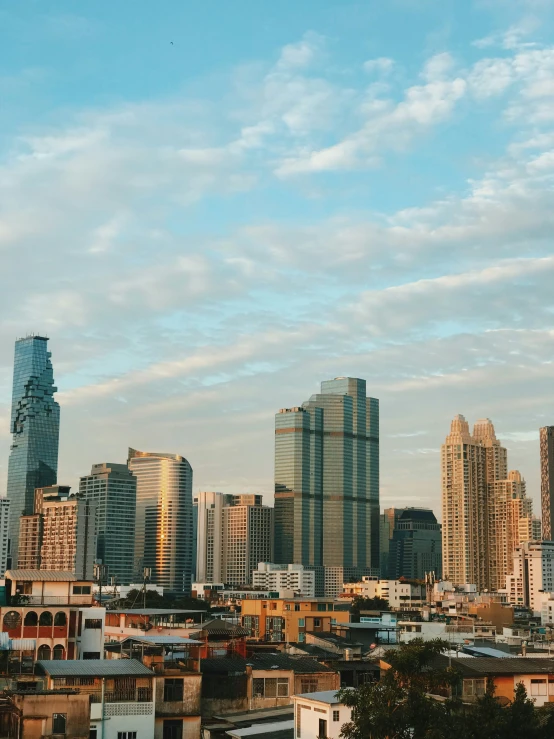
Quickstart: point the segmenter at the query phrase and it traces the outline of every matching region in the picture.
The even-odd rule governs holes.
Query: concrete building
[[[232,504],[234,496],[216,492],[199,492],[194,499],[194,506],[196,514],[196,563],[195,578],[196,582],[206,582],[213,583],[222,582],[223,518],[223,507]]]
[[[169,591],[180,593],[190,593],[192,578],[193,523],[192,502],[192,468],[188,461],[181,455],[143,452],[129,448],[128,466],[137,479],[137,494],[135,544],[135,575],[140,582],[143,578],[144,569],[150,570],[150,579]]]
[[[6,497],[0,497],[0,578],[2,578],[7,568],[8,560],[9,530],[9,499]]]
[[[80,477],[79,493],[83,498],[92,502],[96,507],[96,561],[104,566],[106,578],[113,577],[118,584],[128,585],[134,578],[134,557],[136,506],[136,478],[125,464],[101,463],[92,466],[90,475]]]
[[[506,589],[509,602],[515,605],[522,605],[530,608],[536,615],[540,615],[543,601],[548,599],[548,594],[554,592],[554,541],[535,541],[533,542],[525,542],[515,549],[513,559],[513,573],[508,575],[506,579]]]
[[[304,568],[303,565],[298,564],[280,565],[267,562],[259,562],[257,569],[252,572],[252,583],[254,587],[265,590],[278,592],[280,596],[285,591],[289,591],[290,594],[299,594],[305,597],[315,597],[315,572]]]
[[[4,692],[0,706],[0,736],[4,739],[40,739],[44,737],[65,737],[69,739],[90,737],[90,700],[88,695],[81,694],[73,688],[62,690],[11,690],[9,695]]]
[[[393,519],[394,527],[389,538],[388,565],[387,579],[396,580],[402,577],[409,579],[424,579],[426,574],[432,572],[438,577],[442,574],[442,545],[441,528],[432,510],[421,508],[396,509]]]
[[[320,739],[324,736],[328,739],[340,739],[343,725],[351,721],[352,709],[338,701],[336,689],[316,692],[299,694],[294,696],[294,712],[295,718],[294,739]]]
[[[541,503],[542,525],[542,539],[548,541],[554,540],[554,426],[547,426],[540,429],[540,458],[541,480]]]
[[[96,550],[95,527],[95,505],[87,500],[81,499],[79,495],[71,495],[69,486],[54,485],[46,488],[38,488],[35,494],[35,511],[32,515],[22,516],[20,520],[19,552],[18,565],[19,569],[38,569],[74,572],[79,579],[92,581]]]
[[[277,642],[305,642],[307,632],[330,632],[335,624],[350,623],[349,604],[329,598],[294,598],[252,599],[243,600],[241,616],[243,626],[250,633],[251,637],[260,641]]]
[[[377,399],[366,397],[366,382],[356,378],[340,377],[321,383],[321,391],[300,407],[282,409],[275,417],[275,505],[276,561],[284,564],[295,563],[314,566],[374,568],[379,566],[379,404]]]
[[[424,584],[415,582],[396,580],[388,580],[371,577],[364,577],[361,582],[351,583],[345,583],[343,589],[343,595],[354,597],[359,596],[365,598],[381,598],[389,603],[390,607],[394,609],[407,609],[420,607],[426,603],[426,588]]]
[[[233,505],[223,507],[223,539],[222,555],[223,581],[234,587],[252,583],[252,574],[260,561],[271,561],[274,553],[273,524],[274,509],[262,504],[262,497],[258,495],[239,495],[234,497]]]

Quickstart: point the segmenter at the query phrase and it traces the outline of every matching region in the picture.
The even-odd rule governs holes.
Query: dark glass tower
[[[9,461],[7,491],[10,502],[9,527],[11,561],[17,562],[19,531],[19,519],[22,514],[31,514],[34,510],[34,493],[36,488],[41,488],[56,484],[57,477],[60,409],[53,396],[57,389],[54,384],[51,356],[47,349],[47,337],[33,336],[16,340],[10,429],[13,437]]]
[[[275,444],[275,543],[276,559],[280,564],[295,563],[364,569],[379,567],[379,404],[377,399],[366,397],[366,381],[361,379],[343,377],[321,383],[321,393],[314,395],[300,407],[282,410],[276,415]]]

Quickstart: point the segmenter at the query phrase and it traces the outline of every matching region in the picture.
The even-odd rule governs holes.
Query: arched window
[[[49,645],[44,644],[38,647],[37,659],[40,660],[50,660],[51,656],[51,650]]]
[[[65,659],[65,650],[63,646],[59,644],[54,646],[52,658],[55,660],[61,660]]]
[[[53,622],[53,620],[52,613],[48,611],[45,611],[40,614],[39,623],[40,626],[52,626]]]
[[[54,626],[66,626],[67,624],[67,620],[66,613],[64,612],[57,612],[54,617]]]
[[[38,622],[38,617],[36,612],[32,611],[28,611],[25,615],[24,622],[24,626],[37,626]]]
[[[13,610],[6,613],[3,620],[3,627],[5,631],[20,628],[22,620],[21,615],[18,611],[13,611]]]

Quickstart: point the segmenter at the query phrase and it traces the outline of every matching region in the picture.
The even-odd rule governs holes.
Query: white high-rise
[[[509,602],[514,604],[528,606],[537,616],[541,611],[543,602],[548,599],[548,594],[554,592],[554,541],[535,541],[533,542],[525,542],[515,549],[513,560],[513,574],[508,575],[506,579],[506,586]]]

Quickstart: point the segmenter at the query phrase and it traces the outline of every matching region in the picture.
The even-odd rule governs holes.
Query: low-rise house
[[[247,600],[242,601],[242,624],[248,631],[251,638],[261,641],[272,642],[302,642],[306,640],[306,632],[331,632],[336,624],[348,624],[350,620],[349,604],[330,598],[298,598]]]
[[[199,640],[203,643],[203,648],[200,653],[201,658],[221,657],[246,656],[246,638],[249,634],[248,630],[237,624],[230,623],[219,618],[215,618],[202,624],[201,628],[197,631],[190,631],[191,638]]]
[[[113,610],[107,611],[106,616],[105,634],[108,641],[120,641],[128,637],[150,632],[161,635],[190,637],[190,632],[200,629],[200,621],[206,612],[197,610],[157,608],[134,608],[136,609]]]
[[[351,720],[351,709],[340,702],[336,689],[306,694],[298,694],[294,696],[295,724],[294,739],[320,739],[324,737],[328,739],[340,739],[342,726]]]
[[[155,735],[155,674],[138,660],[132,659],[118,660],[88,660],[38,661],[36,673],[44,675],[45,688],[49,690],[60,690],[75,689],[90,700],[90,739],[152,739]]]
[[[89,697],[74,689],[65,690],[15,691],[3,695],[0,699],[0,736],[4,739],[42,739],[43,737],[60,736],[66,739],[88,739],[90,735],[90,704]]]

